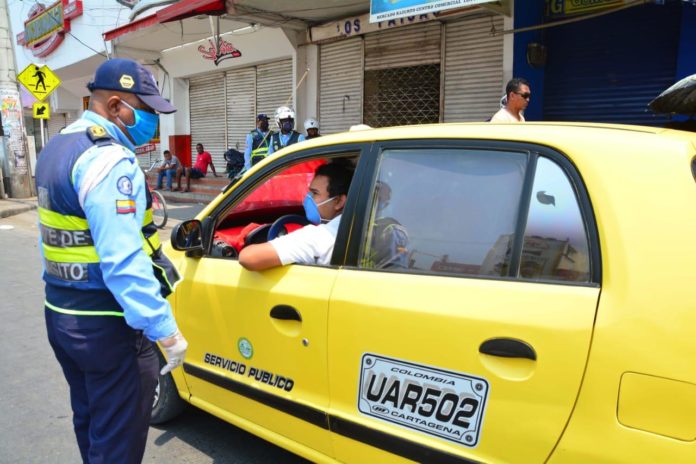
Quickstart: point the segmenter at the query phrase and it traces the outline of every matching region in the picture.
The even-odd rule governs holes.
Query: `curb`
[[[8,199],[2,201],[8,201],[16,204],[7,208],[2,208],[2,202],[0,202],[0,218],[5,218],[9,217],[26,212],[37,209],[36,205],[31,203],[15,200]]]

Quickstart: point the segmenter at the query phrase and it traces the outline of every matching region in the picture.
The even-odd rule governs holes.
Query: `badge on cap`
[[[133,77],[129,75],[125,74],[123,74],[119,80],[121,87],[127,89],[131,89],[134,85],[135,83]]]

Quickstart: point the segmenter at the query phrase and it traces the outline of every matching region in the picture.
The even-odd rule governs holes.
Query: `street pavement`
[[[1,291],[0,306],[0,387],[4,395],[0,405],[0,462],[8,464],[42,463],[71,464],[81,462],[73,432],[67,384],[47,340],[43,312],[43,290],[40,259],[38,248],[37,212],[34,210],[0,219],[0,287]],[[271,444],[201,411],[191,408],[168,424],[150,428],[144,463],[203,464],[301,463],[306,461]],[[181,220],[192,217],[196,207],[174,205],[171,222],[163,232],[163,240],[167,239],[172,227]]]

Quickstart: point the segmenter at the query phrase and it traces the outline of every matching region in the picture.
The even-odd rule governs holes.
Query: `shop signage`
[[[153,143],[146,143],[135,148],[135,154],[137,155],[141,155],[152,152],[156,151],[157,147],[157,145]]]
[[[228,42],[221,38],[219,41],[219,47],[216,47],[212,39],[208,39],[209,46],[203,45],[198,46],[198,50],[204,59],[212,60],[217,65],[222,61],[228,59],[241,57],[242,53],[232,45],[232,43]]]
[[[394,28],[402,26],[430,21],[436,18],[433,14],[423,14],[395,19],[376,23],[369,23],[370,14],[364,14],[359,16],[343,19],[318,26],[310,28],[310,41],[315,42],[342,37],[347,37],[356,36],[372,32]]]
[[[591,13],[600,10],[625,5],[627,0],[546,0],[546,17],[560,17],[585,13]]]
[[[34,102],[33,107],[33,118],[36,119],[46,119],[46,120],[50,119],[50,107],[48,103],[42,102]]]
[[[30,49],[33,55],[37,57],[45,57],[54,51],[62,42],[66,33],[70,31],[71,20],[83,14],[82,0],[60,0],[48,7],[40,3],[36,3],[29,11],[28,18],[24,24],[24,31],[17,35],[17,43]]]
[[[55,89],[61,85],[61,81],[52,71],[47,65],[39,66],[34,64],[30,64],[17,76],[17,80],[39,101],[45,100]]]
[[[370,0],[370,9],[369,22],[373,23],[417,15],[458,8],[461,8],[484,3],[490,3],[497,0]]]

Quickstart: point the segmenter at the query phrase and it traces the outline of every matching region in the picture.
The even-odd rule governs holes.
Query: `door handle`
[[[484,341],[480,346],[478,351],[481,353],[500,357],[513,358],[524,358],[536,361],[536,352],[530,345],[523,341],[510,338],[495,338]]]
[[[273,318],[283,320],[295,320],[301,323],[302,319],[300,313],[293,307],[288,305],[284,305],[280,304],[273,307],[270,312],[270,316]]]

